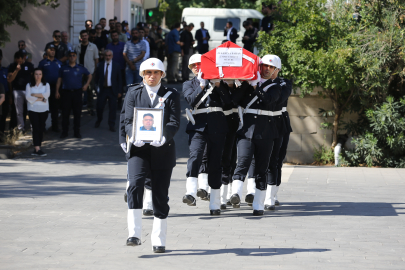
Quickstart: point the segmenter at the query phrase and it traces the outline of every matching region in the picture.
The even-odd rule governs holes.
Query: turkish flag
[[[202,79],[230,79],[249,80],[253,80],[257,79],[257,73],[259,69],[260,58],[252,53],[244,49],[232,42],[229,41],[202,55],[201,59],[201,63]],[[216,65],[217,48],[240,48],[243,54],[242,59],[242,66],[223,66],[221,67]]]

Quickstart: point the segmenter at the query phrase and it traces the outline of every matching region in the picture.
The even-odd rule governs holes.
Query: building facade
[[[25,30],[16,24],[6,28],[10,35],[11,41],[6,44],[3,49],[3,66],[7,66],[13,62],[13,55],[18,49],[18,41],[23,39],[26,43],[28,52],[32,54],[33,58],[32,63],[37,66],[42,57],[46,43],[53,41],[52,34],[54,30],[67,31],[69,34],[69,41],[74,46],[79,43],[79,34],[81,30],[85,29],[85,21],[89,19],[93,21],[95,26],[101,18],[107,18],[107,30],[108,28],[108,20],[116,16],[118,21],[127,20],[131,29],[140,21],[145,21],[145,9],[154,8],[158,6],[158,0],[59,0],[60,6],[55,9],[45,6],[35,7],[32,5],[27,5],[24,9],[21,17],[27,24],[29,29]]]

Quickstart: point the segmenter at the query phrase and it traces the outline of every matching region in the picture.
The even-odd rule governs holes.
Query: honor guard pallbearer
[[[211,188],[210,201],[210,215],[220,215],[220,198],[221,176],[222,172],[221,165],[221,159],[225,142],[225,138],[228,131],[226,119],[223,110],[224,104],[231,104],[231,99],[229,93],[224,87],[223,83],[218,80],[213,80],[210,82],[201,78],[202,74],[200,70],[201,55],[194,55],[190,58],[189,67],[196,76],[192,80],[188,81],[183,84],[183,94],[187,102],[192,109],[186,111],[189,121],[186,130],[189,136],[188,145],[189,143],[190,157],[187,164],[187,172],[186,193],[183,198],[183,202],[191,206],[196,205],[198,177],[199,170],[201,165],[205,147],[207,147],[208,179],[208,183]]]
[[[169,211],[168,198],[168,192],[173,168],[176,164],[175,143],[173,138],[179,128],[180,122],[180,96],[175,89],[167,88],[161,85],[161,78],[165,77],[165,70],[162,62],[158,59],[154,58],[150,58],[142,63],[139,74],[143,79],[144,85],[137,85],[130,87],[125,103],[125,133],[131,138],[127,154],[128,162],[128,175],[129,185],[127,190],[128,198],[128,214],[127,218],[129,235],[127,241],[127,245],[132,246],[136,246],[141,244],[142,225],[142,212],[144,188],[146,178],[150,175],[151,181],[154,218],[151,239],[153,251],[158,253],[165,252],[167,227],[167,218]],[[163,118],[163,136],[160,141],[154,141],[149,144],[139,140],[135,140],[133,133],[132,135],[134,110],[135,107],[144,108],[154,108],[159,104],[164,111]]]
[[[248,83],[246,82],[242,83],[241,91],[236,92],[232,97],[235,103],[239,104],[243,109],[242,120],[237,133],[238,140],[237,145],[237,166],[233,175],[232,194],[230,201],[234,207],[239,207],[242,194],[243,183],[248,171],[254,155],[256,161],[255,174],[255,194],[253,202],[253,215],[263,215],[264,211],[264,203],[267,185],[266,180],[266,173],[273,145],[273,141],[275,129],[271,117],[272,107],[278,99],[280,94],[280,89],[279,78],[272,80],[274,73],[279,72],[273,67],[269,68],[266,63],[260,63],[260,75],[263,77]]]

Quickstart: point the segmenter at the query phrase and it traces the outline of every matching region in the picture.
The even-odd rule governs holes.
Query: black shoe
[[[240,208],[240,203],[238,204],[232,204],[232,207],[235,208]]]
[[[163,246],[153,246],[153,252],[156,253],[165,253],[165,247]]]
[[[91,116],[95,116],[94,110],[90,110],[89,113]]]
[[[252,203],[247,203],[248,206],[252,207]]]
[[[275,210],[275,205],[265,205],[264,208],[266,210]]]
[[[253,216],[262,216],[264,213],[264,211],[262,210],[254,210],[253,212]]]
[[[143,215],[146,216],[153,216],[154,214],[153,210],[149,209],[143,209]]]
[[[231,202],[228,200],[226,204],[227,205],[232,206]]]
[[[126,245],[129,246],[137,246],[141,245],[141,240],[139,238],[135,237],[131,237],[127,239]]]
[[[208,192],[206,190],[202,189],[198,189],[197,192],[197,196],[201,198],[203,200],[207,200],[208,194]]]
[[[227,208],[226,205],[227,204],[221,204],[220,209],[224,210],[225,209]]]
[[[60,129],[57,127],[53,127],[51,128],[53,132],[60,132]]]
[[[62,139],[67,137],[68,135],[68,133],[66,132],[62,132],[62,135],[61,133],[60,138],[62,138]]]
[[[254,195],[252,194],[247,194],[245,198],[245,202],[249,204],[249,203],[252,204],[254,199]]]
[[[82,137],[80,133],[79,132],[75,132],[74,134],[74,138],[75,137],[79,139],[83,138]]]
[[[124,196],[124,201],[127,202],[127,193],[125,191]]]
[[[48,155],[41,150],[37,151],[34,149],[34,152],[30,155],[35,156],[39,156],[44,157]]]
[[[275,200],[275,205],[280,205],[279,201],[277,200]]]
[[[185,203],[190,206],[196,206],[196,202],[195,198],[191,195],[184,195],[183,198],[183,203]]]
[[[96,121],[94,127],[97,128],[99,127],[101,122],[100,121]]]
[[[239,195],[237,194],[233,194],[230,198],[230,202],[233,206],[234,205],[240,204],[240,200],[241,202]]]
[[[219,209],[215,209],[217,210],[210,210],[210,215],[221,215],[221,210]]]
[[[112,132],[116,132],[116,129],[114,127],[110,127],[109,130]]]

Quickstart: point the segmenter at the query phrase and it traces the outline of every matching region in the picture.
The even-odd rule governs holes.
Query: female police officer
[[[167,225],[167,217],[169,212],[168,197],[168,192],[172,171],[176,163],[175,144],[173,138],[179,128],[180,122],[180,97],[176,90],[161,86],[161,78],[165,77],[165,71],[163,63],[158,58],[150,58],[142,63],[140,67],[140,76],[142,76],[144,85],[137,85],[130,87],[125,103],[125,132],[130,138],[131,144],[127,154],[128,162],[128,174],[129,186],[127,190],[128,198],[128,217],[127,215],[129,236],[127,240],[127,245],[134,246],[141,244],[142,219],[142,201],[144,190],[145,178],[151,176],[152,194],[154,217],[153,228],[151,236],[153,251],[158,253],[165,252]],[[134,109],[135,107],[146,108],[155,108],[157,106],[164,109],[163,130],[163,136],[161,140],[152,142],[147,144],[142,141],[134,141],[134,135],[132,132]]]

